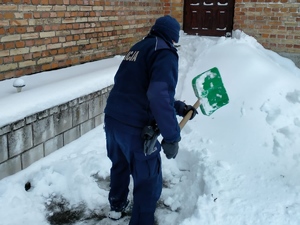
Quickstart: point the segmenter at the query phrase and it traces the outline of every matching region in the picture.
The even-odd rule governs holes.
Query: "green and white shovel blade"
[[[227,104],[228,104],[229,100],[226,90],[223,84],[219,70],[215,67],[198,75],[192,80],[192,84],[195,94],[200,100],[200,108],[203,114],[208,116],[210,115],[218,109]]]

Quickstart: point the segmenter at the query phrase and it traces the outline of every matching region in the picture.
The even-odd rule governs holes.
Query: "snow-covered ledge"
[[[26,82],[26,85],[21,92],[17,92],[13,86],[14,79],[7,80],[0,82],[0,179],[13,174],[27,167],[36,161],[44,157],[83,135],[103,122],[103,112],[109,92],[112,87],[114,75],[121,61],[121,57],[113,58],[48,72],[22,77]]]

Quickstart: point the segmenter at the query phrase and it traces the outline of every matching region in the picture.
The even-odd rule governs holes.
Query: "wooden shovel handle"
[[[184,117],[180,122],[179,125],[180,129],[182,130],[185,125],[191,117],[193,112],[191,109]],[[193,106],[196,110],[200,105],[200,100],[198,99]]]

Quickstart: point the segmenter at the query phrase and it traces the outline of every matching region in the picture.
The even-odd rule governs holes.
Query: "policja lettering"
[[[129,51],[125,57],[124,58],[125,61],[134,61],[135,62],[139,53],[139,51]]]

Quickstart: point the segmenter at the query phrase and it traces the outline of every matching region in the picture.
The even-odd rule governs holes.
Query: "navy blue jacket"
[[[125,124],[135,127],[142,128],[153,123],[155,121],[159,128],[162,135],[166,142],[174,142],[180,140],[180,130],[176,116],[176,114],[181,114],[183,105],[182,102],[174,100],[175,90],[178,78],[178,56],[177,51],[172,44],[164,40],[162,36],[149,34],[149,35],[133,46],[124,58],[114,78],[114,85],[107,100],[107,104],[105,110],[105,114]]]

